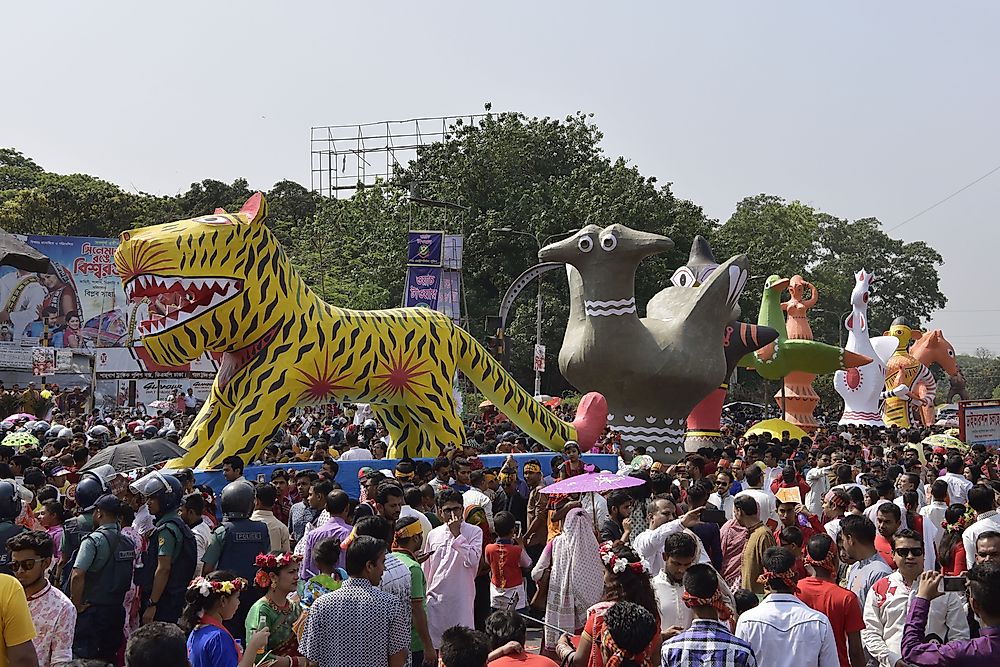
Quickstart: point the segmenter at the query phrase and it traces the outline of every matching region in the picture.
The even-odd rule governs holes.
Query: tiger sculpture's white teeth
[[[138,323],[137,330],[140,336],[156,335],[198,316],[238,295],[242,289],[242,281],[237,279],[212,277],[200,278],[185,278],[140,274],[126,284],[125,290],[128,300],[148,299],[150,303],[149,318]]]

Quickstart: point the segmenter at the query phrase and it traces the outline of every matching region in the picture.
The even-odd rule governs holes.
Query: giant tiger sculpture
[[[210,396],[180,444],[188,451],[171,465],[217,469],[226,455],[254,458],[296,405],[334,401],[370,402],[391,435],[390,456],[435,456],[442,447],[464,441],[464,429],[450,392],[456,370],[461,370],[478,389],[529,435],[550,448],[560,448],[568,440],[577,440],[585,450],[594,444],[606,424],[607,407],[601,394],[585,395],[572,425],[558,419],[520,387],[468,333],[453,325],[446,315],[423,308],[358,311],[329,306],[307,287],[265,225],[266,203],[258,192],[234,215],[218,209],[215,214],[124,232],[114,258],[128,298],[176,303],[163,314],[150,309],[150,318],[137,326],[149,358],[162,365],[186,364],[208,351],[224,353]]]

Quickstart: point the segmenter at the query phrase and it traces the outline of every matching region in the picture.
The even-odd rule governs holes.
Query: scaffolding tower
[[[334,198],[350,197],[360,188],[372,186],[379,179],[390,181],[397,166],[405,166],[417,156],[417,152],[421,147],[447,139],[456,124],[477,124],[484,114],[473,115],[432,117],[343,125],[311,127],[311,190],[323,196]]]

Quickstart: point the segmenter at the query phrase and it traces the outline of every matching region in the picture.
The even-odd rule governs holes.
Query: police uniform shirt
[[[157,541],[158,539],[157,552],[157,556],[169,556],[172,563],[180,556],[182,544],[182,540],[180,536],[176,534],[177,528],[173,523],[168,521],[170,516],[166,515],[154,522],[157,529]],[[167,525],[166,529],[160,529],[161,527]]]
[[[93,511],[80,514],[77,518],[77,522],[83,534],[81,539],[92,532],[95,527],[93,521]],[[65,531],[61,534],[60,545],[60,553],[63,554],[68,558],[70,555],[67,549],[67,532]]]
[[[111,545],[108,538],[113,535],[106,535],[102,537],[96,537],[94,532],[83,539],[73,568],[88,572],[99,572],[107,565],[111,557]],[[117,524],[105,524],[101,527],[110,528],[112,533],[118,533],[119,529]]]

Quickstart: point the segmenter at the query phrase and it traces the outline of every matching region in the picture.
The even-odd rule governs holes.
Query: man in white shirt
[[[249,519],[259,521],[267,526],[270,540],[271,551],[277,551],[283,553],[291,550],[289,530],[285,524],[274,516],[273,508],[277,498],[277,488],[270,484],[263,484],[256,487],[255,508]]]
[[[487,482],[485,474],[483,470],[475,470],[470,475],[470,488],[463,493],[463,501],[465,509],[471,506],[477,505],[483,508],[486,514],[487,520],[491,530],[493,529],[493,516],[492,501],[485,492],[487,488]]]
[[[197,557],[196,563],[202,563],[202,558],[212,539],[212,532],[207,523],[203,518],[205,506],[204,498],[200,492],[196,491],[185,496],[180,509],[180,516],[195,536]]]
[[[776,501],[774,495],[770,492],[769,487],[762,488],[763,474],[759,467],[752,466],[747,468],[743,490],[735,496],[748,495],[753,497],[756,502],[759,510],[758,515],[761,521],[766,523],[772,519],[777,525],[778,519],[776,508]]]
[[[931,502],[919,510],[920,515],[925,519],[925,525],[928,521],[931,525],[940,527],[945,520],[944,515],[948,507],[946,500],[948,496],[948,486],[946,481],[942,479],[937,479],[930,486]]]
[[[870,655],[876,660],[879,667],[895,667],[901,659],[901,645],[903,630],[911,601],[917,590],[917,580],[924,566],[924,545],[919,534],[914,531],[902,529],[893,537],[893,557],[898,570],[875,582],[865,599],[863,617],[866,626],[861,632],[863,642]],[[969,629],[965,607],[962,599],[957,593],[947,593],[931,601],[926,628],[926,636],[935,635],[941,643],[969,638]]]
[[[648,504],[649,527],[637,535],[633,541],[633,547],[642,560],[649,572],[661,572],[664,566],[663,550],[666,539],[671,535],[692,527],[698,524],[703,507],[691,510],[679,519],[669,519],[672,515],[665,511],[665,505],[672,502],[665,499],[651,499]],[[710,563],[710,560],[697,537],[692,535],[699,545],[699,562]]]
[[[824,497],[830,488],[829,474],[831,470],[830,455],[822,452],[817,458],[817,467],[811,468],[806,472],[805,479],[810,488],[806,495],[804,504],[813,515],[821,515]]]
[[[976,561],[976,545],[979,535],[989,531],[1000,532],[1000,517],[996,510],[996,498],[993,490],[990,486],[977,485],[968,492],[968,504],[978,514],[975,522],[964,530],[962,535],[963,545],[966,551],[967,568],[971,568]]]
[[[728,520],[733,518],[734,497],[729,493],[732,486],[733,476],[731,472],[727,470],[720,470],[715,474],[714,485],[715,491],[709,496],[708,503],[713,506],[724,511]]]
[[[735,635],[752,645],[758,665],[772,667],[840,667],[840,662],[831,624],[825,615],[812,609],[793,594],[796,579],[794,555],[783,547],[771,547],[765,552],[763,560],[766,596],[760,605],[741,614],[736,625]]]
[[[946,463],[947,473],[941,477],[948,485],[950,501],[951,503],[966,504],[969,490],[975,485],[962,474],[965,466],[964,460],[959,456],[955,455],[950,457]]]
[[[763,471],[762,489],[770,489],[773,481],[782,477],[783,466],[778,462],[781,455],[781,449],[769,447],[764,453],[763,459],[763,463],[765,467]]]
[[[356,431],[351,431],[346,434],[345,438],[345,442],[348,446],[347,450],[341,453],[339,460],[345,461],[356,460],[368,460],[372,459],[372,454],[370,450],[359,447],[359,438]]]
[[[850,506],[850,496],[844,489],[832,489],[825,494],[824,501],[822,507],[823,515],[827,520],[824,526],[825,531],[836,543],[839,537],[841,520],[845,516],[847,508]]]
[[[663,639],[668,639],[690,628],[694,617],[693,611],[683,601],[684,588],[683,583],[684,574],[690,566],[696,562],[699,549],[697,538],[685,532],[670,534],[664,545],[664,567],[651,581],[660,613],[661,634]],[[720,588],[724,600],[735,616],[735,601],[729,588],[719,576]]]

